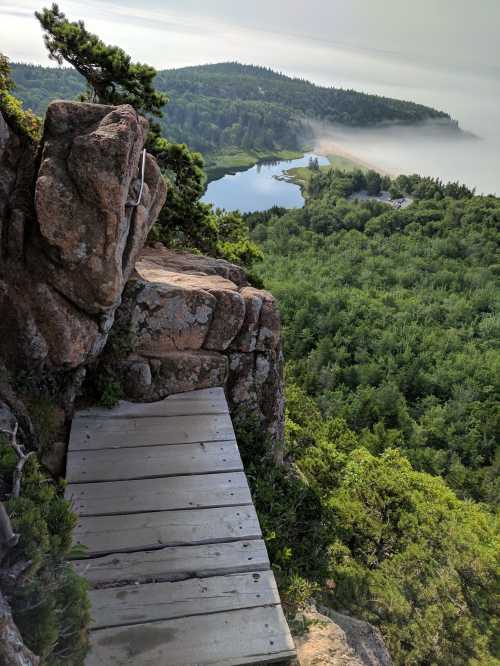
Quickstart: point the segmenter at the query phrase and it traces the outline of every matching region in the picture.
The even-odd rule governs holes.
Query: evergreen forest
[[[399,176],[390,187],[414,200],[408,208],[398,210],[376,200],[356,202],[349,197],[376,180],[372,173],[311,170],[305,208],[297,210],[278,209],[246,216],[254,240],[260,244],[264,258],[257,273],[279,300],[284,321],[287,398],[287,471],[278,470],[263,456],[264,446],[247,423],[240,426],[260,515],[289,606],[295,609],[314,593],[335,608],[368,620],[380,627],[396,665],[491,665],[499,663],[497,590],[499,569],[498,508],[500,501],[499,470],[500,323],[498,317],[500,199],[476,196],[465,186],[417,176]]]
[[[209,167],[223,164],[225,155],[233,156],[229,163],[237,164],[242,155],[253,154],[254,161],[263,156],[279,155],[280,151],[299,150],[312,139],[311,120],[355,126],[377,125],[383,123],[413,124],[428,121],[441,122],[453,132],[457,129],[448,114],[419,104],[336,88],[324,88],[298,78],[292,78],[265,68],[234,63],[218,64],[159,71],[154,82],[157,90],[168,95],[169,99],[160,122],[162,133],[175,142],[188,144],[190,148],[203,153]],[[52,99],[75,99],[85,90],[85,79],[73,69],[65,68],[60,69],[12,63],[11,67],[17,96],[36,113],[42,115]]]

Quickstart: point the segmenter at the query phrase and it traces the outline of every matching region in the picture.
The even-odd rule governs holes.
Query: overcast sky
[[[61,0],[60,6],[70,20],[84,19],[88,29],[98,34],[105,42],[121,46],[136,60],[154,65],[157,69],[235,60],[243,63],[263,65],[325,85],[333,85],[420,102],[446,111],[459,121],[461,127],[481,137],[481,141],[457,144],[455,151],[430,142],[423,146],[421,136],[415,137],[419,161],[413,162],[409,138],[400,144],[401,161],[391,166],[412,169],[414,162],[423,173],[460,179],[485,191],[500,191],[500,125],[498,121],[500,102],[500,0],[254,0],[250,2],[226,0]],[[48,64],[39,26],[32,13],[43,6],[32,0],[0,0],[0,50],[12,60]],[[376,139],[368,157],[376,162],[377,154],[390,156],[391,146]],[[359,151],[371,145],[366,136]]]
[[[355,51],[359,57],[382,58],[425,65],[481,68],[484,74],[498,74],[500,67],[500,41],[498,37],[500,22],[500,2],[496,0],[329,0],[255,0],[249,3],[230,0],[122,0],[115,2],[64,0],[59,5],[72,20],[83,18],[89,27],[110,42],[118,43],[135,57],[161,68],[233,59],[269,65],[286,71],[301,64],[303,70],[312,71],[319,55],[323,66],[330,55],[331,79],[336,77],[335,56],[339,50]],[[32,13],[42,5],[30,0],[0,0],[0,49],[14,60],[27,60],[42,63],[46,62],[39,30]],[[322,65],[318,76],[322,81],[328,72]],[[293,55],[296,48],[299,58]]]
[[[322,0],[255,0],[245,3],[231,0],[117,0],[102,2],[95,0],[61,0],[60,7],[71,20],[81,19],[106,42],[122,46],[136,60],[150,63],[159,69],[230,60],[265,65],[286,73],[305,77],[320,84],[341,86],[417,101],[444,109],[473,131],[484,130],[485,124],[497,127],[500,80],[500,0]],[[41,37],[41,30],[32,13],[42,6],[32,0],[0,0],[0,49],[13,60],[49,64]]]

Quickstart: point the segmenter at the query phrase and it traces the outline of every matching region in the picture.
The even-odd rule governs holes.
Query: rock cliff
[[[276,443],[283,439],[284,408],[282,384],[282,355],[279,311],[271,293],[250,287],[244,272],[238,267],[223,260],[170,251],[161,246],[143,249],[135,266],[135,272],[125,290],[122,304],[117,312],[117,326],[128,335],[129,351],[118,360],[128,397],[137,400],[158,400],[172,393],[224,385],[233,415],[238,416],[250,412],[260,418]]]
[[[36,369],[63,369],[76,368],[94,359],[103,348],[126,282],[134,268],[135,260],[145,241],[148,232],[165,200],[166,188],[158,166],[152,156],[147,156],[145,183],[139,207],[129,207],[128,201],[137,196],[139,163],[147,132],[147,123],[129,106],[114,107],[68,102],[54,102],[48,108],[40,156],[35,160],[34,150],[13,133],[2,118],[0,122],[0,237],[1,241],[0,288],[0,355],[10,367]]]
[[[249,409],[259,417],[277,443],[283,437],[282,358],[279,314],[272,295],[250,286],[242,269],[225,261],[170,251],[161,246],[144,248],[146,237],[166,198],[165,182],[153,157],[146,155],[144,185],[138,207],[133,205],[139,194],[142,153],[149,125],[128,105],[113,107],[72,102],[52,102],[47,111],[42,144],[36,155],[34,147],[16,135],[0,115],[0,358],[12,369],[24,368],[38,372],[69,372],[92,365],[100,356],[116,318],[120,331],[127,330],[130,345],[113,361],[120,374],[127,397],[142,401],[156,400],[174,392],[224,385],[234,414]]]

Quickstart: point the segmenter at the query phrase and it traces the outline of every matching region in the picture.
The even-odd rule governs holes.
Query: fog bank
[[[391,174],[410,173],[439,177],[445,181],[458,181],[475,188],[480,193],[500,195],[500,81],[495,78],[485,78],[475,75],[467,75],[462,71],[426,70],[418,81],[418,87],[412,87],[417,80],[409,78],[407,86],[397,85],[371,85],[367,82],[352,81],[353,87],[396,97],[417,100],[422,103],[446,110],[451,116],[459,121],[462,132],[453,132],[431,123],[415,127],[392,127],[369,129],[355,129],[343,127],[317,127],[315,150],[319,152],[339,152],[351,156]]]
[[[444,181],[459,181],[477,189],[477,193],[500,193],[500,184],[498,180],[498,148],[494,148],[490,140],[469,133],[449,131],[438,125],[428,123],[417,127],[406,127],[396,126],[371,129],[357,129],[335,126],[315,125],[316,135],[314,150],[322,154],[340,154],[359,162],[364,166],[376,169],[393,176],[403,173],[416,173],[440,178]]]
[[[481,137],[477,141],[433,136],[419,130],[351,131],[335,132],[334,139],[344,150],[393,172],[416,172],[461,181],[481,192],[500,192],[500,41],[498,37],[500,6],[497,0],[483,0],[476,4],[463,0],[421,0],[417,3],[386,0],[382,3],[369,0],[314,0],[306,3],[301,0],[256,0],[251,7],[229,0],[114,0],[104,3],[97,0],[65,0],[64,10],[71,19],[81,18],[107,42],[121,45],[136,60],[150,63],[159,69],[234,60],[250,64],[261,64],[294,76],[300,76],[322,85],[348,88],[426,104],[448,112],[464,129]],[[0,0],[0,49],[13,59],[49,64],[34,11],[41,5],[34,0]]]

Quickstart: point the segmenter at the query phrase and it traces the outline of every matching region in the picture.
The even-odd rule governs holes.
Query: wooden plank
[[[133,664],[144,666],[157,666],[161,664],[172,666],[239,666],[247,664],[266,663],[295,657],[294,645],[281,608],[277,606],[271,606],[190,617],[125,627],[98,630],[91,633],[91,651],[85,662],[85,666],[123,666]]]
[[[81,410],[76,414],[76,418],[113,418],[159,416],[168,416],[198,413],[228,413],[228,407],[223,388],[214,388],[193,391],[172,395],[160,401],[149,403],[140,403],[124,401],[120,401],[117,406],[111,409],[95,407]],[[203,409],[203,411],[192,411],[198,409]]]
[[[134,585],[90,591],[89,595],[91,603],[92,629],[130,625],[225,611],[281,604],[274,576],[271,571],[265,571],[206,578],[197,578],[181,581]]]
[[[245,474],[241,473],[200,475],[151,479],[79,484],[68,485],[65,494],[66,498],[72,500],[75,512],[82,516],[90,516],[137,513],[151,511],[200,508],[205,508],[251,504],[252,500]]]
[[[153,551],[142,551],[134,553],[117,553],[99,558],[74,561],[73,565],[78,573],[86,578],[91,586],[118,585],[128,583],[183,580],[187,578],[204,577],[269,569],[270,565],[265,544],[261,539],[193,546],[168,547]]]
[[[119,448],[187,443],[193,443],[205,441],[220,441],[233,439],[235,435],[229,414],[204,414],[183,416],[110,419],[75,419],[71,430],[69,451],[83,450],[87,451],[111,448]]]
[[[117,552],[130,552],[158,548],[165,546],[192,545],[251,539],[262,537],[258,519],[253,506],[185,510],[112,516],[81,517],[74,531],[74,542],[87,548],[86,555],[90,557]]]
[[[67,462],[67,481],[71,483],[140,479],[170,476],[243,471],[243,466],[235,440],[224,442],[129,448],[118,451],[110,449],[88,452],[78,451],[69,452]]]

